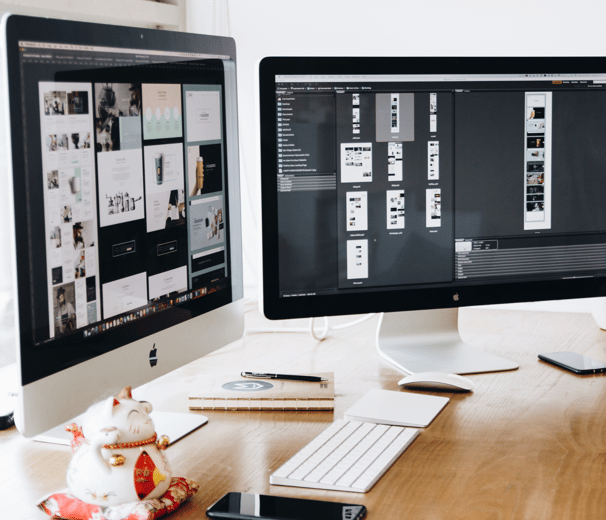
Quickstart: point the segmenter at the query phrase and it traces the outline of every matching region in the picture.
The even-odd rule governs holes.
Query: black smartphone
[[[358,520],[364,518],[367,510],[365,506],[350,504],[275,496],[245,493],[230,492],[225,495],[207,510],[207,517],[212,518],[239,520],[313,520],[319,519],[326,520]]]
[[[542,360],[556,365],[560,367],[571,371],[577,374],[590,374],[606,372],[606,364],[576,353],[567,351],[542,354],[537,355]]]

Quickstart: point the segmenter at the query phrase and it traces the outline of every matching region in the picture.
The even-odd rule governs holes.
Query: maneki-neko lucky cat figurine
[[[163,451],[169,443],[168,438],[157,439],[153,422],[149,415],[152,409],[151,403],[133,400],[130,387],[126,387],[119,395],[94,405],[87,411],[81,428],[74,424],[67,428],[74,436],[72,447],[75,453],[67,471],[67,482],[70,493],[83,502],[103,506],[111,506],[135,501],[159,498],[169,489],[172,473],[166,457]]]

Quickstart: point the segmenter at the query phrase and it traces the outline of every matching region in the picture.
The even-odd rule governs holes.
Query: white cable
[[[298,328],[294,327],[290,328],[282,328],[278,327],[272,328],[247,328],[244,333],[298,333],[309,332],[313,339],[320,342],[326,338],[331,330],[339,330],[357,325],[375,316],[375,313],[371,313],[350,322],[330,327],[328,317],[324,317],[325,323],[324,330],[319,335],[314,332],[314,318],[310,318],[309,324],[309,328]]]
[[[356,320],[344,324],[338,325],[331,327],[331,330],[338,330],[353,326],[363,322],[375,316],[377,314],[375,313],[370,313]]]
[[[330,331],[330,327],[328,317],[324,317],[324,329],[320,335],[316,335],[314,328],[314,322],[315,318],[311,318],[309,324],[309,332],[313,339],[317,341],[321,341],[325,339]]]
[[[308,328],[283,328],[278,327],[274,328],[245,328],[245,334],[250,333],[301,333],[310,331]]]

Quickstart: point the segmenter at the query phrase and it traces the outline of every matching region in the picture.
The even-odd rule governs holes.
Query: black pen
[[[315,376],[296,375],[280,374],[259,373],[251,372],[242,372],[241,375],[242,377],[255,378],[267,379],[288,380],[301,381],[312,382],[316,382],[327,381],[327,379]]]

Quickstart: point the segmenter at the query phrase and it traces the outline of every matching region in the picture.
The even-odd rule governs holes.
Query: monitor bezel
[[[265,316],[270,319],[284,319],[352,314],[450,308],[470,306],[606,296],[606,277],[540,281],[494,283],[470,286],[419,288],[379,288],[362,292],[294,297],[279,297],[279,255],[277,167],[275,89],[275,75],[299,75],[446,74],[544,74],[605,73],[606,59],[599,57],[333,57],[264,57],[259,66],[262,240],[262,306]]]
[[[10,120],[12,136],[24,135],[24,127],[21,114],[23,108],[20,98],[21,78],[14,72],[19,70],[19,42],[24,41],[123,48],[134,48],[152,51],[174,49],[184,52],[199,53],[202,47],[207,54],[216,54],[235,60],[235,40],[228,38],[199,35],[50,19],[28,17],[12,15],[7,18],[6,39]],[[13,211],[16,242],[16,270],[20,344],[22,349],[36,348],[32,341],[32,295],[30,291],[32,280],[28,256],[29,245],[25,239],[28,235],[27,188],[24,176],[19,174],[26,168],[23,140],[11,139],[12,182],[14,198]],[[166,309],[159,320],[153,318],[147,319],[145,337],[161,330],[169,323],[183,322],[182,314],[193,310],[193,317],[218,306],[225,305],[233,300],[228,290],[210,295],[205,301],[193,301],[184,303],[178,308]],[[142,335],[130,325],[125,325],[121,331],[113,330],[87,339],[88,351],[106,351],[121,347],[121,343],[139,340]],[[53,341],[53,347],[59,352],[70,352],[82,339],[80,334],[74,334]],[[21,370],[24,384],[40,379],[43,372],[29,362],[22,364]],[[106,42],[108,32],[112,35],[111,42]]]

